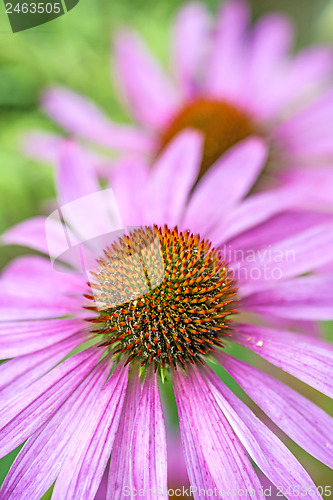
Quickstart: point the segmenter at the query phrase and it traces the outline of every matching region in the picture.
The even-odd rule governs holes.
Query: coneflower
[[[38,499],[54,484],[52,499],[93,499],[108,466],[107,498],[167,498],[167,450],[158,380],[171,379],[174,387],[187,469],[194,499],[206,495],[221,498],[243,495],[256,500],[262,496],[261,484],[249,458],[287,498],[322,498],[306,471],[274,433],[224,385],[212,368],[212,360],[222,365],[262,409],[292,439],[319,460],[332,467],[333,421],[325,412],[294,390],[229,354],[230,345],[242,345],[331,398],[332,394],[333,347],[311,334],[312,321],[333,318],[332,284],[333,226],[332,215],[296,212],[292,205],[305,194],[292,190],[293,198],[280,189],[246,197],[265,162],[266,148],[260,140],[251,138],[234,147],[198,182],[202,145],[197,133],[182,133],[168,147],[151,169],[132,159],[114,169],[110,183],[125,229],[119,236],[118,213],[109,211],[94,194],[100,186],[87,158],[70,142],[64,144],[58,174],[58,196],[63,219],[69,222],[67,241],[86,241],[90,252],[95,243],[84,237],[94,226],[107,242],[84,273],[74,273],[73,253],[63,252],[64,235],[62,223],[47,222],[47,240],[45,236],[45,217],[25,221],[3,235],[3,242],[27,245],[58,259],[52,268],[50,260],[39,256],[19,257],[3,272],[1,283],[0,357],[13,358],[1,364],[1,386],[0,437],[2,457],[25,441],[0,491],[0,499]]]
[[[308,200],[308,206],[319,201],[331,205],[333,144],[330,124],[333,116],[333,96],[332,91],[333,57],[331,47],[311,46],[296,54],[292,54],[293,27],[289,19],[281,14],[273,13],[267,14],[251,26],[246,1],[232,0],[223,3],[214,27],[204,4],[190,3],[181,9],[174,23],[171,62],[173,75],[166,75],[138,37],[128,30],[119,32],[115,37],[113,47],[113,75],[117,81],[121,95],[135,125],[125,125],[112,122],[105,113],[83,97],[68,89],[53,87],[44,92],[42,105],[47,114],[71,134],[123,154],[135,154],[154,159],[178,133],[187,128],[197,129],[205,136],[204,148],[199,176],[203,175],[220,156],[240,141],[254,134],[260,136],[268,146],[267,166],[256,188],[278,183],[309,183],[316,187]],[[27,136],[26,149],[31,155],[54,160],[59,142],[59,137],[43,134]],[[102,160],[95,159],[99,168],[106,170]],[[315,194],[321,190],[320,201]],[[311,167],[304,171],[304,165]]]

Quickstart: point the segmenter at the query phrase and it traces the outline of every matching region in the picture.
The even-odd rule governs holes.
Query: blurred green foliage
[[[9,23],[4,11],[4,4],[0,4],[0,41],[2,48],[0,52],[0,233],[12,225],[26,218],[46,212],[48,203],[55,195],[51,166],[37,163],[25,158],[20,149],[20,143],[23,133],[32,129],[59,130],[39,109],[39,97],[42,90],[52,84],[60,84],[75,89],[95,101],[114,119],[129,120],[120,104],[110,74],[110,43],[113,35],[119,27],[134,27],[142,35],[153,51],[166,65],[170,64],[168,54],[172,18],[178,7],[186,2],[179,0],[125,0],[118,2],[107,0],[82,0],[71,12],[47,24],[16,34],[11,33]],[[318,41],[333,42],[333,2],[320,0],[251,0],[254,19],[266,11],[277,10],[289,12],[297,28],[296,47]],[[292,449],[312,474],[317,485],[331,484],[332,477],[328,469],[291,444]],[[327,399],[301,385],[301,390],[332,414],[332,408]],[[24,251],[13,247],[1,248],[0,268],[14,256]],[[18,449],[0,461],[0,483],[7,472]],[[169,399],[171,407],[175,408],[171,385],[167,382],[162,390]],[[214,11],[220,2],[216,0],[206,0],[205,4]],[[326,337],[333,341],[333,330],[329,323],[326,327]],[[237,391],[221,368],[219,375]],[[48,492],[42,499],[47,500],[52,493]],[[287,378],[288,383],[294,382],[291,377]]]

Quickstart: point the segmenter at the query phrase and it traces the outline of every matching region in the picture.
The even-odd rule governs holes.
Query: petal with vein
[[[159,394],[157,373],[153,373],[153,369],[148,369],[137,410],[133,427],[130,451],[130,470],[131,486],[137,490],[144,490],[146,500],[155,500],[157,490],[160,489],[165,493],[160,495],[160,498],[167,500],[167,459],[165,429],[162,409]]]
[[[30,436],[51,418],[90,371],[102,353],[94,348],[78,354],[66,360],[27,388],[6,402],[6,406],[0,409],[0,439],[2,443],[1,452],[1,457],[6,455]]]
[[[233,341],[247,347],[255,352],[268,361],[326,395],[333,398],[333,382],[332,378],[333,360],[333,346],[317,338],[311,338],[311,349],[309,349],[309,336],[301,334],[253,325],[237,324],[233,333]]]
[[[312,402],[285,384],[249,365],[222,352],[217,357],[219,361],[235,380],[268,416],[279,427],[302,448],[329,467],[333,469],[333,418]]]
[[[137,409],[141,393],[141,380],[138,373],[133,370],[129,377],[122,413],[119,424],[111,455],[109,470],[107,489],[107,500],[122,500],[124,495],[124,488],[130,488],[130,448],[134,422]]]
[[[20,452],[10,470],[3,484],[0,495],[1,498],[24,499],[39,498],[49,489],[56,479],[62,464],[68,452],[72,438],[81,432],[85,421],[89,414],[90,409],[94,406],[110,370],[110,360],[105,358],[102,362],[97,364],[91,372],[45,425],[29,439]]]
[[[201,161],[202,147],[203,143],[201,135],[197,132],[192,130],[186,130],[178,135],[162,153],[156,163],[152,171],[146,197],[148,223],[149,222],[162,225],[167,224],[171,226],[178,224],[191,190],[197,178]]]
[[[251,457],[268,478],[279,488],[288,499],[293,500],[298,499],[301,488],[304,488],[307,493],[306,498],[322,498],[310,477],[297,460],[284,444],[276,437],[274,433],[259,420],[248,407],[233,394],[231,390],[226,387],[213,371],[209,369],[205,371],[208,382],[217,402],[236,434]],[[313,495],[309,494],[312,490]]]
[[[97,491],[110,455],[119,423],[127,384],[128,370],[120,363],[107,381],[94,405],[86,416],[85,421],[80,433],[76,433],[70,443],[68,454],[61,466],[60,472],[53,491],[53,500],[73,500],[79,498],[83,500],[93,500]]]
[[[186,212],[183,225],[190,228],[194,231],[205,232],[225,218],[228,213],[247,193],[257,178],[264,165],[267,152],[265,145],[260,139],[254,138],[250,138],[235,146],[225,154],[214,164],[200,181],[191,196]]]
[[[173,372],[173,381],[179,416],[182,439],[185,450],[185,458],[191,484],[197,488],[212,489],[216,488],[225,492],[238,491],[240,486],[247,491],[248,497],[257,500],[261,494],[261,486],[257,476],[242,446],[219,407],[210,389],[196,368],[188,368],[186,380],[182,373]],[[195,498],[200,498],[199,490],[194,494]]]

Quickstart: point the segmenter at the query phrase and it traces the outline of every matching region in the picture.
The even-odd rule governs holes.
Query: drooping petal
[[[247,193],[257,178],[264,165],[267,151],[265,145],[260,139],[254,138],[250,138],[235,146],[211,167],[199,183],[191,197],[183,223],[184,227],[189,227],[193,231],[207,232],[209,228],[213,227],[225,217],[228,213]],[[222,193],[228,193],[224,196],[221,196]]]
[[[233,333],[233,341],[245,346],[249,348],[273,364],[330,397],[333,397],[333,381],[331,376],[333,365],[333,347],[329,344],[317,338],[311,338],[311,349],[309,349],[309,338],[305,335],[253,325],[237,324]]]
[[[146,213],[147,221],[152,223],[173,226],[179,223],[180,218],[185,206],[188,197],[197,177],[201,161],[202,145],[202,137],[195,131],[183,131],[173,140],[165,151],[160,156],[153,169],[148,187],[146,203],[147,207]]]
[[[48,347],[84,329],[86,325],[78,319],[72,319],[38,320],[32,317],[31,321],[0,322],[0,358],[5,359],[25,355]]]
[[[270,248],[271,245],[278,244],[286,238],[286,227],[288,227],[289,233],[295,236],[300,235],[308,230],[314,229],[319,226],[329,223],[333,221],[332,215],[327,213],[311,212],[307,210],[294,210],[280,213],[277,209],[277,214],[272,217],[248,230],[244,230],[237,236],[227,241],[233,249],[241,249],[245,254],[253,249],[256,252],[262,249]],[[233,262],[238,261],[237,256],[232,253],[227,260]],[[252,197],[248,198],[250,203]]]
[[[149,169],[147,165],[137,158],[127,158],[118,162],[110,174],[110,186],[113,190],[121,218],[124,226],[137,226],[145,224],[143,203],[146,199],[147,186],[149,177]]]
[[[101,190],[99,184],[96,173],[93,170],[92,166],[85,156],[81,148],[73,142],[64,140],[60,152],[59,164],[57,173],[58,197],[60,203],[61,217],[79,237],[79,241],[87,241],[114,231],[121,230],[123,226],[116,201],[112,196],[112,192]]]
[[[333,468],[332,452],[333,448],[333,418],[305,397],[281,382],[245,363],[224,353],[219,353],[217,359],[247,393],[269,417],[279,427],[302,448],[329,467]]]
[[[131,489],[130,474],[130,448],[134,422],[136,413],[140,398],[141,390],[141,381],[138,373],[133,371],[130,375],[118,428],[111,455],[109,470],[106,500],[122,500],[125,492],[126,494]]]
[[[146,492],[145,498],[148,500],[154,500],[156,497],[156,491],[161,490],[160,498],[167,500],[167,464],[166,441],[163,414],[159,396],[158,381],[157,374],[150,369],[148,369],[137,410],[133,427],[130,451],[130,472],[131,486],[138,491],[142,490]]]
[[[0,321],[16,321],[25,320],[44,319],[61,317],[75,313],[80,314],[80,307],[78,297],[68,296],[47,295],[41,290],[32,292],[21,288],[15,284],[7,283],[0,283]]]
[[[227,420],[220,410],[210,389],[196,368],[188,368],[186,380],[182,373],[173,372],[173,381],[179,417],[182,439],[185,451],[185,458],[191,484],[197,488],[194,498],[200,498],[199,489],[217,489],[225,492],[238,491],[241,485],[249,497],[257,500],[260,496],[261,489],[259,481],[240,443],[234,434]]]
[[[24,154],[30,158],[52,164],[53,166],[57,166],[59,159],[59,152],[64,139],[62,136],[42,131],[35,130],[24,134],[21,141],[21,149]],[[87,159],[92,165],[94,169],[100,177],[107,177],[112,169],[113,165],[113,160],[105,155],[98,153],[87,147],[82,146]]]
[[[206,8],[201,3],[192,2],[181,8],[175,21],[173,38],[174,42],[173,55],[173,60],[177,79],[185,97],[189,98],[194,95],[198,83],[197,81],[200,76],[204,59],[205,58],[209,42],[208,38],[209,34],[209,17]]]
[[[287,155],[295,157],[297,162],[308,162],[312,155],[320,157],[320,163],[327,160],[327,158],[331,157],[333,153],[332,138],[331,132],[327,127],[331,120],[331,117],[327,120],[323,120],[323,122],[317,125],[319,129],[321,125],[321,129],[319,132],[315,131],[310,126],[308,131],[301,136],[296,137],[296,138],[281,142],[282,147],[285,151]],[[313,158],[311,163],[314,163]]]
[[[36,433],[29,439],[15,460],[1,489],[0,497],[16,499],[29,498],[40,498],[51,486],[56,479],[63,461],[70,447],[73,437],[81,432],[86,418],[89,418],[89,412],[94,406],[107,377],[111,367],[109,358],[105,358],[98,364],[93,369],[48,422]]]
[[[2,242],[9,245],[11,244],[25,246],[41,252],[49,256],[52,250],[51,256],[58,257],[60,254],[65,259],[64,255],[68,256],[67,262],[76,265],[76,260],[70,260],[70,255],[65,253],[68,248],[68,241],[64,232],[64,228],[60,221],[54,219],[42,217],[33,217],[14,226],[4,233],[1,237]],[[67,231],[71,240],[75,240],[74,236],[67,227]],[[47,239],[46,236],[46,223],[47,225]]]
[[[328,320],[333,319],[333,276],[305,276],[283,282],[278,282],[275,287],[261,292],[255,293],[245,298],[241,305],[244,309],[270,315],[294,319],[313,320]]]
[[[115,63],[115,73],[119,81],[119,89],[130,111],[137,120],[150,127],[160,129],[172,117],[176,110],[177,100],[175,91],[160,67],[147,50],[140,39],[132,33],[128,31],[119,33],[116,37],[114,45]]]
[[[18,356],[1,364],[0,369],[0,375],[1,379],[0,386],[0,402],[5,404],[8,400],[16,395],[22,390],[26,388],[58,364],[62,360],[76,347],[84,342],[86,334],[81,333],[73,335],[50,346],[32,353]]]
[[[331,137],[329,125],[332,121],[333,115],[333,91],[330,89],[311,104],[289,119],[276,128],[275,135],[276,139],[280,141],[293,153],[301,153],[306,156],[317,143]],[[322,154],[326,154],[330,151],[328,143]]]
[[[306,492],[305,498],[322,498],[310,477],[297,460],[284,444],[276,437],[274,433],[259,420],[248,407],[233,394],[231,390],[226,387],[213,371],[209,369],[205,371],[205,376],[217,402],[237,436],[253,460],[270,480],[282,491],[284,496],[291,500],[296,500],[299,496],[299,491],[302,487]],[[314,492],[312,496],[310,492]]]
[[[296,208],[306,199],[308,200],[308,188],[296,186],[294,187],[279,188],[271,191],[262,192],[251,196],[245,199],[221,220],[216,222],[214,229],[210,231],[209,236],[216,245],[220,245],[268,220],[272,217],[282,212]]]
[[[39,131],[32,131],[34,132],[29,132],[23,136],[21,144],[21,148],[25,154],[32,158],[44,161],[50,163],[56,163],[58,159],[59,153],[59,148],[63,140],[61,136],[47,132]]]
[[[253,97],[256,101],[256,115],[262,120],[270,119],[275,113],[282,117],[281,123],[286,122],[285,115],[289,116],[297,114],[299,109],[307,108],[312,101],[322,92],[323,85],[326,85],[330,78],[333,64],[333,55],[331,50],[326,47],[318,47],[314,46],[306,49],[295,55],[291,61],[286,61],[281,65],[280,70],[274,76],[270,75],[270,81],[263,92]],[[273,128],[273,140],[279,139],[279,134],[275,135],[275,131]],[[279,124],[276,130],[280,130]]]
[[[220,98],[242,98],[241,91],[243,86],[244,68],[244,51],[245,33],[248,23],[248,19],[249,15],[246,2],[239,0],[234,1],[229,1],[224,4],[219,14],[216,35],[213,45],[212,55],[208,66],[205,85],[207,91]]]
[[[80,433],[76,433],[71,440],[68,454],[61,466],[60,472],[53,491],[53,499],[58,500],[66,499],[71,500],[79,498],[83,500],[93,500],[97,491],[110,455],[119,423],[127,385],[128,369],[120,362],[100,393],[95,405],[91,406]]]
[[[275,328],[280,328],[288,331],[297,332],[315,337],[323,338],[323,328],[321,324],[315,321],[302,320],[298,319],[296,320],[288,318],[279,317],[275,317],[270,314],[265,315],[261,313],[261,317],[265,323]]]
[[[130,150],[138,152],[151,152],[153,144],[150,137],[144,132],[129,126],[121,126],[110,121],[100,109],[81,95],[67,89],[59,87],[55,87],[47,90],[42,97],[42,105],[46,112],[58,123],[73,134],[81,136],[89,140],[113,149]]]
[[[254,251],[252,255],[251,259],[244,259],[242,254],[240,261],[232,265],[232,269],[239,281],[240,296],[244,297],[251,293],[269,288],[275,285],[277,281],[284,280],[315,270],[332,260],[333,248],[333,225],[330,221],[330,223],[319,225],[292,236],[285,238],[281,241],[259,251]]]
[[[90,371],[102,353],[102,351],[91,350],[87,350],[72,357],[63,362],[40,379],[35,382],[26,389],[7,401],[5,407],[0,410],[0,438],[2,443],[1,450],[1,457],[6,455],[20,444],[37,430],[51,418]]]
[[[78,294],[82,295],[86,289],[86,284],[82,276],[66,272],[58,272],[54,270],[49,259],[32,256],[25,256],[12,260],[1,274],[1,283],[14,283],[23,288],[33,291],[43,289],[49,294]]]
[[[279,14],[271,13],[259,19],[253,29],[249,47],[248,80],[249,89],[254,99],[255,99],[259,90],[261,97],[264,92],[265,88],[272,78],[272,73],[276,72],[278,67],[283,59],[287,56],[292,44],[293,34],[292,24],[288,18]]]
[[[302,206],[311,209],[327,210],[328,207],[333,207],[333,202],[332,195],[333,189],[332,166],[326,164],[322,166],[316,165],[315,168],[304,168],[304,165],[286,169],[281,174],[282,182],[289,184],[291,189],[297,189],[302,185],[310,187],[307,197]]]
[[[67,139],[62,141],[59,148],[59,166],[57,176],[57,183],[58,199],[60,206],[75,200],[86,195],[96,192],[100,190],[98,179],[90,163],[87,159],[82,150],[75,142]]]

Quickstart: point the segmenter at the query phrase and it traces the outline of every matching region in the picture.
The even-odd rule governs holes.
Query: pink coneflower
[[[248,7],[244,1],[232,0],[223,4],[213,28],[205,5],[191,2],[180,11],[175,21],[172,39],[172,76],[166,74],[136,35],[128,31],[119,33],[115,38],[113,49],[113,72],[129,113],[137,125],[122,125],[111,122],[104,112],[83,97],[65,88],[52,88],[45,92],[42,101],[43,107],[50,117],[72,134],[97,144],[126,154],[135,153],[155,158],[178,133],[188,127],[201,131],[205,138],[204,151],[200,172],[200,176],[233,145],[253,134],[259,135],[266,141],[269,150],[268,163],[272,175],[286,166],[297,169],[309,165],[320,171],[320,166],[331,165],[333,156],[331,124],[333,116],[333,97],[331,84],[333,65],[332,49],[324,47],[310,47],[295,55],[291,53],[293,29],[289,20],[281,14],[269,14],[258,20],[254,26],[250,26]],[[59,142],[55,136],[32,135],[26,140],[26,148],[34,155],[51,160]],[[323,175],[331,193],[333,176],[324,168],[316,182],[320,185]],[[294,182],[296,177],[291,178],[279,174],[279,181]]]
[[[307,472],[274,433],[220,380],[213,370],[211,361],[222,365],[277,426],[314,457],[332,467],[333,421],[326,413],[290,387],[227,353],[234,343],[250,350],[328,396],[332,396],[333,347],[305,331],[310,321],[333,318],[332,284],[333,224],[331,215],[294,212],[292,196],[287,188],[246,197],[266,160],[266,148],[260,140],[250,138],[231,150],[198,182],[202,145],[196,132],[179,134],[151,169],[131,159],[113,169],[110,183],[119,209],[113,211],[94,195],[99,189],[96,175],[86,157],[71,143],[64,144],[58,175],[58,196],[63,220],[69,221],[65,239],[62,223],[40,217],[19,224],[2,236],[5,243],[27,245],[41,252],[50,253],[57,271],[41,256],[19,257],[3,273],[1,283],[1,358],[13,358],[1,365],[2,409],[0,413],[2,457],[26,441],[9,472],[0,492],[0,499],[38,498],[54,484],[52,499],[93,499],[108,465],[107,498],[143,497],[149,499],[168,498],[166,442],[158,379],[172,378],[176,398],[185,459],[194,498],[210,495],[217,497],[244,496],[257,500],[261,497],[261,484],[249,458],[289,498],[321,498]],[[103,238],[112,230],[108,243],[86,273],[72,274],[76,248],[85,249],[79,245],[63,252],[64,240],[75,242],[90,238],[86,248],[93,251],[96,239],[92,238],[95,227]],[[114,238],[121,227],[119,214],[127,230]],[[293,199],[304,194],[293,191]]]

